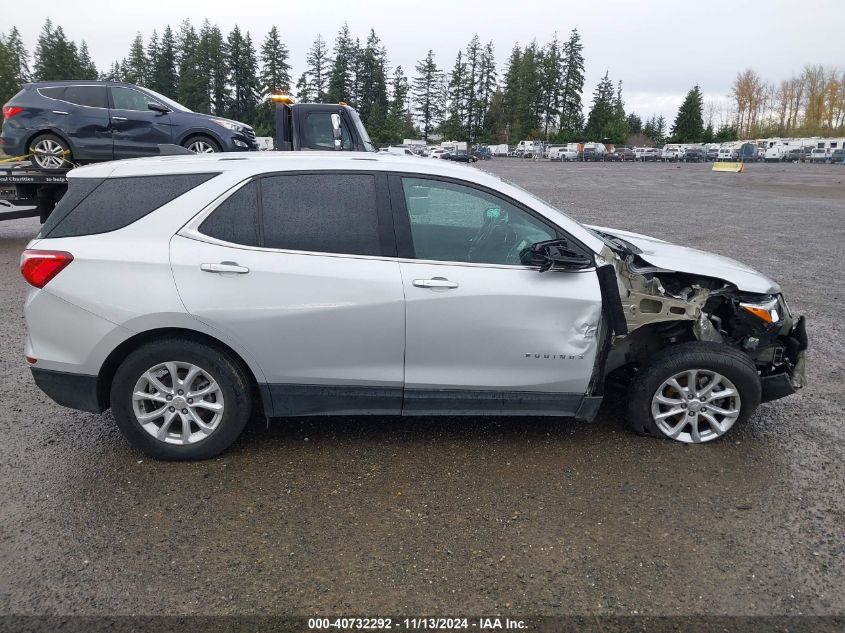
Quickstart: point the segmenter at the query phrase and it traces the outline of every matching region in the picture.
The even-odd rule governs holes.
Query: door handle
[[[110,118],[114,121],[126,121],[127,119],[126,117],[114,116],[113,116]]]
[[[241,266],[233,262],[221,262],[219,263],[204,263],[200,265],[201,271],[213,273],[226,273],[245,274],[249,272],[249,267]]]
[[[459,284],[442,277],[436,277],[428,279],[417,279],[413,280],[413,285],[422,288],[430,288],[451,289],[458,288]]]
[[[68,115],[69,113],[65,111],[55,110],[51,111],[55,114],[64,115]]]

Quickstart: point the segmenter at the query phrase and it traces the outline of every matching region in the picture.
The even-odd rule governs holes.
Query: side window
[[[71,237],[104,233],[124,228],[217,175],[213,173],[125,177],[110,178],[103,180],[92,188],[95,179],[89,184],[87,179],[70,179],[69,190],[59,203],[42,229],[41,236],[48,238]],[[81,197],[74,192],[77,187],[80,191]]]
[[[108,108],[107,102],[106,87],[102,86],[89,85],[87,86],[68,86],[64,91],[63,99],[68,102],[76,105],[101,108]]]
[[[333,129],[331,121],[331,112],[313,112],[308,114],[303,125],[301,145],[304,149],[321,150],[334,150],[334,142]],[[352,139],[345,120],[341,116],[342,126],[342,149],[351,151],[353,147]]]
[[[375,177],[369,174],[344,174],[324,173],[271,176],[260,179],[261,191],[264,246],[270,248],[318,252],[381,256]]]
[[[62,99],[66,87],[60,86],[62,87],[47,87],[39,88],[38,91],[42,96],[47,97],[53,99]]]
[[[537,242],[556,238],[555,230],[523,210],[500,198],[467,186],[429,179],[403,178],[403,186],[409,217],[412,238],[416,259],[513,265],[528,264],[528,247]]]
[[[112,101],[114,109],[119,109],[141,111],[148,111],[148,103],[154,100],[141,92],[133,89],[116,86],[111,88]]]
[[[199,232],[214,238],[231,243],[250,246],[258,246],[258,184],[253,181],[241,187],[220,204],[201,224],[198,228]]]

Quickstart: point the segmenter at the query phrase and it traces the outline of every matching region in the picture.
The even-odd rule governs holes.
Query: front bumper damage
[[[791,332],[780,340],[784,343],[783,362],[783,370],[760,377],[762,390],[761,401],[766,402],[778,399],[792,394],[806,385],[805,366],[806,350],[808,346],[808,338],[806,333],[805,318],[802,316],[797,318]]]

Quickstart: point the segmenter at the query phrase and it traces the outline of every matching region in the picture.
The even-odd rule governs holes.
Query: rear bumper
[[[88,375],[64,372],[31,367],[33,378],[37,386],[47,395],[58,404],[70,408],[93,413],[101,413],[104,409],[98,397],[97,382],[97,377]]]

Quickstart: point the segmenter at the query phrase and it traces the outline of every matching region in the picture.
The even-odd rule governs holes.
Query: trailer
[[[67,174],[71,169],[42,169],[33,167],[28,160],[9,163],[0,163],[0,221],[32,217],[39,217],[41,222],[45,221],[67,189]]]

